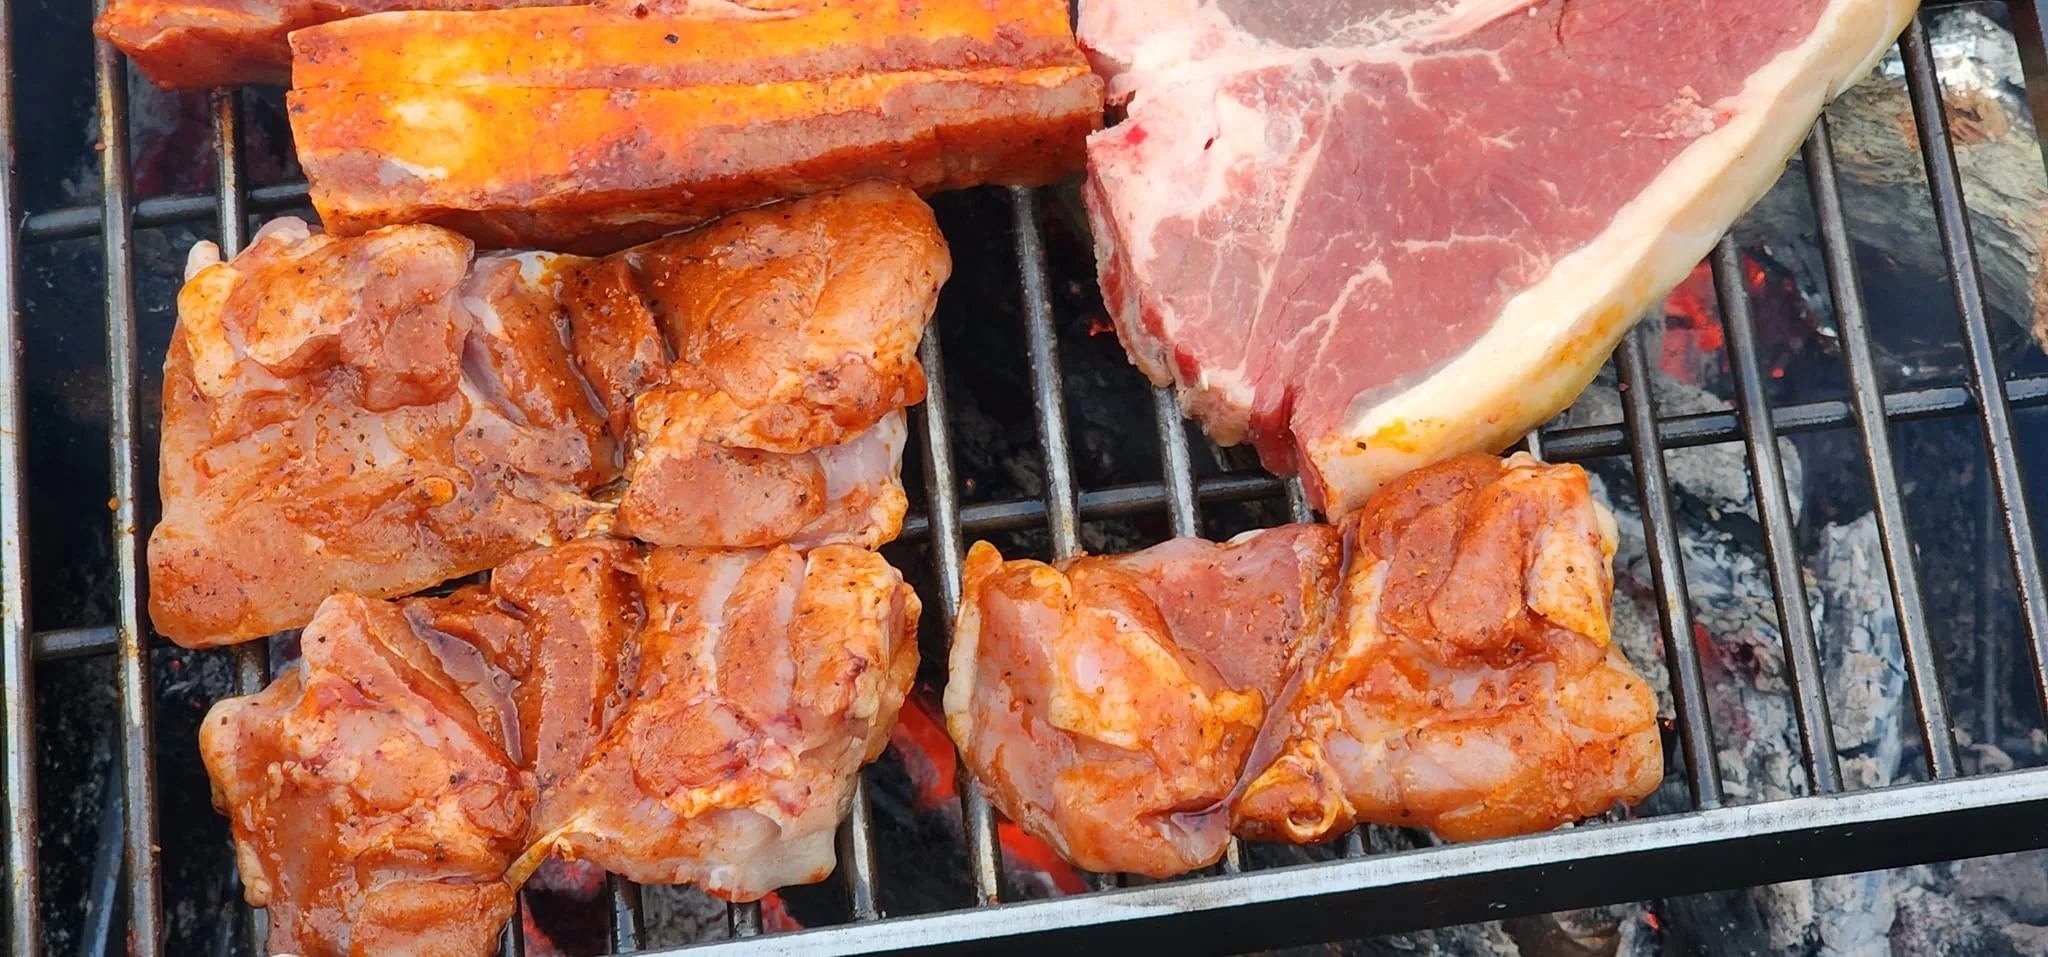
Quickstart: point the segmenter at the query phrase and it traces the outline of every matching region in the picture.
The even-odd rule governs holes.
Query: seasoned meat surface
[[[254,84],[287,84],[291,78],[291,53],[287,38],[291,31],[321,23],[387,11],[408,10],[470,10],[573,3],[578,0],[110,0],[94,24],[94,32],[123,51],[152,82],[169,89],[198,90]]]
[[[584,493],[618,475],[618,451],[565,346],[547,254],[473,256],[470,241],[434,226],[393,227],[346,240],[316,233],[295,218],[267,224],[247,250],[224,264],[210,243],[195,246],[165,367],[160,485],[164,511],[148,548],[152,619],[158,631],[186,646],[221,645],[303,625],[326,596],[343,590],[374,598],[400,595],[496,565],[525,550],[575,536],[597,507]]]
[[[881,545],[898,535],[907,506],[899,475],[907,406],[923,399],[926,380],[915,353],[951,261],[928,206],[906,188],[871,182],[750,212],[599,260],[547,252],[473,256],[469,241],[435,226],[394,227],[347,239],[317,234],[295,219],[267,225],[248,251],[224,264],[209,243],[196,248],[166,366],[161,487],[165,512],[149,546],[152,617],[159,631],[187,646],[228,644],[303,624],[319,601],[336,590],[390,598],[494,566],[524,551],[607,526],[654,544],[702,547]],[[590,497],[623,474],[615,503]]]
[[[1276,753],[1255,755],[1236,811],[1246,836],[1304,842],[1323,840],[1361,823],[1426,827],[1451,840],[1469,840],[1542,830],[1646,797],[1664,774],[1654,693],[1610,640],[1614,529],[1612,516],[1591,498],[1585,473],[1575,466],[1545,465],[1521,454],[1504,461],[1475,453],[1411,474],[1376,492],[1346,524],[1350,553],[1343,594],[1343,629],[1328,655],[1305,675],[1298,694],[1261,737]]]
[[[638,666],[638,636],[646,622],[643,548],[629,541],[595,538],[521,554],[494,571],[488,588],[463,589],[478,614],[454,626],[448,613],[441,614],[442,628],[478,646],[493,669],[508,684],[519,730],[514,758],[533,772],[539,796],[536,816],[548,814],[563,782],[574,776],[593,751],[596,742],[625,706]]]
[[[518,884],[551,854],[585,860],[645,882],[696,883],[728,899],[753,900],[780,886],[821,880],[835,868],[834,833],[850,804],[857,770],[882,750],[917,667],[915,594],[877,553],[846,546],[740,551],[661,549],[617,539],[586,539],[517,556],[482,584],[439,597],[388,602],[343,593],[325,602],[302,636],[303,659],[257,695],[223,701],[206,718],[200,742],[218,806],[232,821],[249,902],[270,908],[273,950],[306,954],[489,954]]]
[[[706,227],[579,265],[566,275],[565,292],[578,360],[616,427],[628,429],[630,453],[617,530],[659,545],[734,547],[847,542],[873,547],[895,538],[907,505],[897,476],[905,430],[901,409],[924,399],[926,383],[915,351],[952,266],[929,206],[903,187],[868,181],[843,190],[735,214]]]
[[[719,0],[509,10],[467,14],[421,12],[337,22],[293,33],[294,86],[289,103],[295,142],[323,222],[345,234],[397,222],[431,222],[452,227],[489,246],[538,246],[583,253],[609,252],[738,210],[875,178],[925,192],[984,184],[1045,185],[1081,171],[1084,139],[1102,120],[1101,87],[1071,34],[1066,4],[1057,0]]]
[[[1328,644],[1341,554],[1336,531],[1324,525],[1296,525],[1245,534],[1226,545],[1184,538],[1130,555],[1087,557],[1051,565],[1029,560],[1005,561],[990,544],[976,543],[967,559],[945,699],[948,729],[979,781],[1005,815],[1085,869],[1168,876],[1211,864],[1224,853],[1231,827],[1225,804],[1266,715],[1299,655]]]
[[[880,754],[916,671],[918,598],[879,554],[847,546],[827,545],[802,555],[788,548],[737,551],[661,548],[650,551],[643,576],[646,626],[637,643],[637,676],[626,702],[579,771],[555,784],[534,822],[538,838],[522,866],[531,867],[549,853],[592,862],[614,873],[647,883],[693,883],[726,900],[752,901],[781,886],[822,880],[835,867],[834,833],[850,805],[857,769]]]
[[[493,955],[499,928],[512,912],[514,889],[502,876],[526,843],[534,783],[506,752],[510,702],[493,703],[490,683],[479,683],[474,649],[435,631],[436,601],[400,605],[343,593],[325,601],[302,635],[303,661],[259,694],[218,702],[201,725],[200,746],[218,806],[230,819],[247,901],[269,910],[269,952],[328,957],[404,954]]]
[[[1224,545],[1183,538],[1130,555],[1008,562],[984,542],[968,553],[945,698],[948,729],[981,785],[1005,815],[1085,869],[1169,876],[1213,863],[1231,835],[1306,844],[1331,839],[1360,823],[1426,827],[1454,841],[1539,831],[1645,797],[1663,777],[1654,693],[1610,640],[1614,520],[1592,498],[1582,469],[1473,454],[1418,471],[1381,490],[1339,528],[1308,524],[1250,533]]]

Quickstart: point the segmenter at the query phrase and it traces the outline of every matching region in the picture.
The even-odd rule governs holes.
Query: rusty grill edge
[[[1215,876],[1120,889],[1106,877],[1095,894],[1002,905],[994,812],[974,787],[963,788],[968,861],[978,908],[892,919],[881,914],[865,781],[838,841],[853,923],[766,936],[757,904],[730,908],[731,940],[692,947],[690,953],[958,953],[1122,944],[1224,953],[2048,846],[2048,767],[1959,779],[1958,752],[1923,603],[1889,432],[1892,422],[1972,414],[1988,443],[1998,525],[2016,578],[2035,688],[2048,705],[2048,598],[2014,444],[2012,409],[2048,405],[2048,375],[2004,380],[1997,366],[1961,189],[1923,20],[1916,17],[1899,44],[1970,366],[1967,386],[1881,391],[1823,118],[1803,148],[1851,387],[1849,400],[1767,406],[1735,246],[1724,239],[1713,258],[1738,393],[1734,410],[1657,418],[1644,329],[1626,336],[1615,358],[1624,398],[1621,424],[1543,431],[1528,447],[1558,462],[1625,453],[1633,460],[1693,812],[1622,823],[1598,823],[1516,839],[1367,856],[1355,835],[1335,862],[1243,872],[1236,846]],[[126,63],[104,40],[95,45],[104,202],[21,217],[17,194],[12,3],[0,0],[0,223],[0,404],[0,712],[5,731],[6,909],[10,953],[32,954],[40,947],[32,672],[36,660],[114,653],[122,722],[123,889],[131,955],[162,953],[149,665],[136,513],[138,404],[131,244],[134,229],[217,218],[224,255],[239,251],[257,214],[306,204],[304,183],[248,189],[240,177],[240,93],[213,96],[217,191],[133,201],[127,173]],[[110,626],[32,633],[28,600],[19,269],[24,244],[96,235],[104,251],[118,611]],[[1785,639],[1811,797],[1724,807],[1663,454],[1668,449],[1734,441],[1747,448]],[[1776,439],[1785,434],[1851,426],[1859,432],[1930,782],[1841,794],[1815,638],[1807,624],[1800,570]],[[1176,535],[1196,534],[1202,503],[1283,499],[1297,521],[1309,517],[1299,484],[1248,471],[1195,478],[1182,417],[1168,391],[1153,394],[1165,473],[1158,482],[1093,489],[1075,488],[1036,193],[1013,188],[1008,195],[1046,490],[1043,498],[961,506],[956,485],[939,336],[928,334],[920,349],[931,391],[916,415],[923,430],[927,506],[905,522],[904,539],[930,541],[941,613],[949,624],[957,607],[964,537],[1044,525],[1057,557],[1078,553],[1081,520],[1164,510]],[[2041,29],[2048,0],[2010,2],[2036,118],[2048,107],[2048,62]],[[614,878],[609,895],[614,950],[626,954],[643,945],[638,888]],[[259,689],[269,676],[265,645],[251,642],[235,650],[240,691]],[[249,912],[246,934],[261,939],[261,912]],[[518,933],[506,933],[506,953],[518,953]]]

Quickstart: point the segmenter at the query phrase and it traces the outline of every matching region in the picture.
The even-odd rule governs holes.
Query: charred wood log
[[[2030,330],[2035,340],[2048,346],[2048,275],[2043,268],[2043,242],[2048,236],[2048,179],[2036,127],[2025,97],[2018,49],[2009,28],[1982,13],[1964,8],[1934,16],[1931,37],[1989,309],[2012,330]],[[1891,269],[1910,273],[1910,280],[1952,294],[1900,58],[1895,50],[1887,54],[1872,73],[1827,107],[1827,116],[1849,232],[1857,244],[1867,284],[1884,284]],[[1795,158],[1787,173],[1737,226],[1736,235],[1745,245],[1763,248],[1799,274],[1804,289],[1827,289],[1816,220],[1802,159]],[[1911,375],[1917,365],[1915,353],[1949,344],[1957,337],[1952,308],[1943,297],[1916,328],[1881,330],[1900,372]]]

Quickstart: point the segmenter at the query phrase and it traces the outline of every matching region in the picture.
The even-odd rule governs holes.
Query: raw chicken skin
[[[465,694],[486,691],[459,680],[464,654],[433,632],[431,603],[394,604],[343,593],[325,601],[302,634],[303,662],[256,695],[220,701],[202,724],[199,746],[214,788],[214,804],[230,817],[247,902],[269,910],[269,952],[331,957],[408,953],[484,957],[495,952],[498,930],[512,912],[514,888],[501,878],[527,841],[533,782],[506,754],[502,708],[480,711]]]
[[[595,538],[521,554],[494,571],[488,588],[465,588],[456,595],[473,614],[461,618],[446,610],[437,616],[440,629],[477,647],[491,667],[492,684],[510,687],[509,700],[517,726],[512,755],[532,773],[539,793],[536,817],[547,814],[560,797],[560,785],[575,775],[626,704],[638,666],[638,637],[646,621],[643,547],[629,541]]]
[[[1230,824],[1222,803],[1236,782],[1261,724],[1298,655],[1327,645],[1341,553],[1336,532],[1327,526],[1297,525],[1252,532],[1224,545],[1184,538],[1131,555],[1086,557],[1051,565],[1029,560],[1004,561],[993,546],[977,542],[968,554],[944,702],[948,729],[981,784],[1006,816],[1083,868],[1164,877],[1211,864],[1225,852]]]
[[[219,808],[232,820],[248,901],[271,910],[273,950],[308,955],[405,953],[490,954],[517,886],[550,854],[583,859],[645,882],[693,882],[730,899],[752,900],[784,885],[821,880],[835,868],[834,834],[852,799],[857,769],[879,755],[917,667],[918,598],[879,554],[842,545],[797,552],[653,549],[622,539],[586,539],[517,556],[495,572],[489,585],[464,587],[445,597],[386,602],[344,593],[326,601],[302,635],[303,659],[260,694],[218,703],[202,728],[201,747]]]
[[[375,598],[407,594],[608,525],[652,544],[709,547],[879,545],[896,538],[908,506],[899,475],[907,406],[923,399],[926,383],[915,353],[951,261],[928,206],[903,187],[869,183],[732,216],[703,228],[600,259],[538,252],[473,256],[470,242],[436,226],[392,227],[345,240],[318,234],[294,218],[267,224],[249,250],[224,264],[210,243],[196,246],[165,371],[162,518],[149,543],[152,620],[160,632],[189,647],[227,644],[302,625],[323,597],[344,589]],[[623,473],[627,480],[614,507],[589,497]]]
[[[1654,692],[1609,640],[1615,531],[1612,516],[1591,498],[1585,473],[1576,467],[1546,465],[1519,454],[1505,461],[1475,453],[1412,473],[1375,493],[1345,526],[1351,558],[1345,575],[1341,637],[1260,739],[1277,745],[1277,755],[1253,757],[1250,783],[1234,807],[1243,836],[1303,843],[1323,840],[1361,823],[1425,827],[1450,840],[1468,840],[1539,831],[1646,797],[1663,777]]]
[[[753,901],[781,886],[822,880],[835,867],[834,833],[851,804],[857,769],[880,754],[916,671],[919,599],[879,554],[849,546],[826,545],[802,555],[784,546],[766,551],[654,549],[645,560],[646,630],[638,637],[638,674],[623,708],[580,771],[559,784],[534,820],[538,840],[514,869],[520,874],[551,854],[593,862],[612,872],[646,883],[693,883],[726,900]]]
[[[574,537],[597,507],[584,493],[618,475],[617,450],[566,352],[547,254],[473,256],[469,241],[436,227],[392,227],[348,240],[317,234],[296,218],[269,223],[245,252],[223,264],[210,242],[195,246],[165,367],[160,485],[164,513],[148,548],[151,617],[158,631],[189,648],[232,643],[303,625],[326,596],[345,590],[374,598],[400,595],[493,566],[522,551]]]
[[[615,429],[625,429],[630,451],[616,529],[654,544],[699,547],[764,547],[788,541],[800,548],[837,541],[875,547],[896,537],[907,505],[899,480],[904,408],[923,399],[927,383],[915,352],[952,263],[929,206],[907,189],[871,181],[830,193],[729,216],[708,226],[568,270],[564,290],[580,365],[604,403]]]

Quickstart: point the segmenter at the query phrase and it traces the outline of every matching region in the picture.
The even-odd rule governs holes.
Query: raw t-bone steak
[[[1253,441],[1270,469],[1302,474],[1312,497],[1330,513],[1348,512],[1389,477],[1463,451],[1501,449],[1570,402],[1638,314],[1676,283],[1777,176],[1826,101],[1860,76],[1902,29],[1916,4],[1897,0],[1084,0],[1080,38],[1128,117],[1090,139],[1088,197],[1105,297],[1130,356],[1156,383],[1177,385],[1186,408],[1221,442]]]

